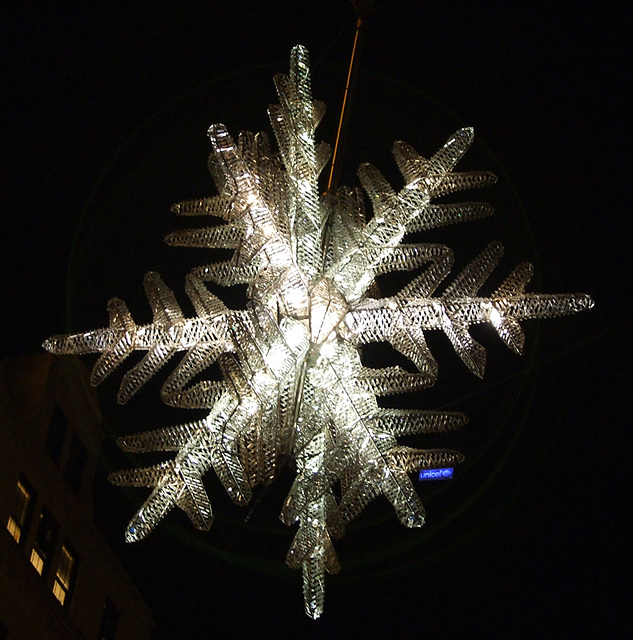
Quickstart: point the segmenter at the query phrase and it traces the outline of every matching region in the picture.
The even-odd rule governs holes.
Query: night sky
[[[458,270],[494,238],[503,241],[507,254],[490,280],[490,292],[519,261],[533,261],[537,270],[530,291],[591,293],[597,306],[581,315],[525,324],[527,343],[523,359],[514,355],[485,327],[472,332],[488,350],[488,367],[483,382],[468,372],[441,335],[428,339],[441,367],[437,387],[416,397],[393,400],[405,407],[460,409],[471,417],[464,430],[437,444],[459,448],[468,457],[450,483],[419,486],[429,517],[423,530],[403,530],[385,500],[372,505],[337,546],[344,571],[327,581],[325,615],[314,624],[304,616],[299,573],[286,569],[282,561],[294,534],[276,518],[293,477],[289,469],[245,511],[233,507],[215,477],[207,482],[217,519],[208,535],[193,531],[182,514],[173,513],[147,541],[130,547],[121,543],[124,525],[146,494],[97,485],[98,521],[156,615],[156,638],[297,637],[622,637],[632,600],[630,520],[631,340],[630,174],[630,8],[626,3],[552,2],[377,2],[368,19],[340,182],[357,186],[356,167],[365,160],[374,163],[398,187],[398,174],[390,152],[392,141],[403,138],[424,155],[433,153],[458,127],[474,125],[477,140],[460,167],[493,170],[501,178],[495,187],[466,196],[494,203],[494,217],[429,233],[423,240],[452,246]],[[4,164],[3,335],[0,357],[37,352],[47,335],[106,326],[106,301],[115,295],[126,300],[137,323],[151,320],[141,281],[145,271],[159,271],[189,314],[183,276],[210,256],[165,246],[163,235],[188,224],[169,213],[171,203],[215,193],[206,169],[208,125],[223,121],[231,131],[268,129],[266,107],[276,100],[271,76],[287,71],[290,48],[300,42],[311,51],[314,96],[329,106],[317,136],[333,144],[357,18],[349,1],[308,2],[106,3],[15,5],[4,19]],[[193,416],[160,405],[157,393],[165,374],[123,408],[114,405],[119,373],[99,391],[110,436],[188,421]],[[101,476],[127,462],[109,440],[101,464]],[[380,282],[386,294],[402,281]],[[388,355],[378,350],[366,357],[379,361]]]

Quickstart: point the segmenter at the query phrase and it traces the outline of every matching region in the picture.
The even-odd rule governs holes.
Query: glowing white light
[[[336,342],[334,340],[330,341],[327,341],[322,344],[320,348],[320,354],[326,358],[332,358],[336,354],[337,348]]]
[[[564,315],[592,306],[591,298],[582,294],[524,294],[532,269],[526,263],[516,268],[489,299],[477,294],[501,256],[501,244],[492,242],[438,294],[434,293],[451,271],[452,253],[439,244],[400,244],[405,234],[489,216],[491,208],[479,202],[434,204],[435,197],[494,183],[495,177],[487,172],[454,172],[454,167],[473,141],[473,129],[460,129],[428,160],[403,141],[394,143],[394,155],[406,185],[397,193],[373,166],[362,164],[358,175],[376,210],[367,224],[361,195],[344,187],[331,197],[318,199],[318,177],[328,155],[329,146],[315,143],[314,134],[320,108],[311,101],[308,56],[304,47],[293,48],[289,76],[275,76],[280,102],[268,111],[280,152],[273,151],[265,134],[242,133],[236,146],[222,124],[209,128],[212,147],[211,164],[220,195],[174,205],[178,214],[215,216],[215,225],[171,234],[167,240],[172,245],[235,249],[235,258],[193,270],[185,286],[197,315],[185,318],[172,292],[155,273],[147,274],[144,285],[154,315],[151,325],[137,326],[122,300],[109,301],[110,327],[77,335],[52,337],[43,346],[56,353],[102,353],[91,375],[97,385],[135,350],[147,350],[147,355],[124,376],[118,398],[125,403],[179,350],[185,356],[163,385],[162,398],[173,407],[210,410],[205,419],[122,438],[119,445],[130,452],[178,451],[171,462],[113,473],[110,480],[119,485],[152,487],[152,492],[127,527],[127,541],[145,538],[173,506],[184,510],[199,530],[211,527],[212,509],[201,478],[212,469],[236,504],[246,505],[256,484],[272,482],[285,460],[294,459],[297,475],[280,515],[286,525],[299,524],[286,563],[302,569],[306,614],[318,618],[324,607],[324,572],[336,573],[340,567],[332,542],[374,497],[384,493],[404,526],[423,526],[425,511],[408,474],[420,470],[455,465],[463,456],[449,449],[416,449],[398,444],[398,436],[455,430],[465,422],[465,415],[454,412],[389,409],[380,407],[375,397],[418,390],[434,383],[438,367],[425,341],[426,331],[445,331],[457,354],[474,373],[483,375],[485,351],[469,334],[470,325],[489,321],[508,345],[519,352],[524,341],[518,319]],[[418,374],[393,366],[376,369],[364,367],[359,356],[362,344],[387,342],[413,362]],[[230,310],[205,287],[205,280],[222,285],[249,284],[247,310]],[[377,298],[375,277],[392,271],[423,269],[409,284],[387,300]],[[224,380],[199,380],[199,375],[218,360]]]
[[[489,312],[489,318],[494,327],[499,327],[502,319],[501,315],[497,309],[493,307],[492,306]]]
[[[282,329],[289,348],[293,351],[297,351],[308,341],[308,334],[306,325],[303,323],[295,321],[292,321],[284,323],[285,327]]]
[[[269,351],[267,355],[266,360],[268,366],[272,371],[277,372],[282,370],[283,364],[287,357],[288,353],[284,346],[280,344],[275,344]]]

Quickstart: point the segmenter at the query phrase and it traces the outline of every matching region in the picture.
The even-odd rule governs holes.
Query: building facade
[[[100,447],[105,437],[96,395],[89,385],[86,369],[78,359],[40,355],[10,359],[0,364],[0,640],[60,640],[67,639],[108,640],[143,640],[150,637],[154,622],[150,610],[94,524],[92,494]]]

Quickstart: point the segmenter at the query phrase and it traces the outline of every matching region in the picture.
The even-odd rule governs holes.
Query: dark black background
[[[176,514],[145,542],[130,547],[119,544],[125,523],[143,496],[100,486],[96,496],[100,522],[156,615],[156,638],[312,636],[439,637],[622,637],[632,593],[628,531],[630,464],[626,453],[631,425],[630,165],[630,8],[623,3],[555,2],[378,2],[368,21],[341,182],[356,185],[355,169],[361,161],[373,161],[395,183],[398,178],[389,151],[393,139],[404,138],[424,154],[433,153],[456,127],[474,125],[478,139],[462,166],[493,169],[502,178],[496,187],[476,196],[496,204],[495,218],[434,233],[432,239],[451,245],[461,266],[491,239],[503,240],[508,252],[493,285],[519,260],[536,263],[534,291],[587,291],[597,306],[583,315],[526,325],[528,344],[523,360],[509,354],[491,333],[475,333],[490,353],[483,383],[469,375],[441,338],[431,337],[442,371],[436,388],[408,405],[463,409],[472,419],[467,429],[450,442],[469,457],[449,486],[420,487],[429,511],[428,527],[414,532],[401,529],[387,507],[378,501],[338,545],[344,573],[327,581],[325,616],[315,624],[303,616],[299,574],[283,568],[283,557],[293,534],[276,520],[290,475],[255,501],[248,514],[232,508],[213,478],[208,483],[219,519],[209,534],[197,534]],[[233,133],[268,128],[265,109],[275,98],[271,76],[287,69],[290,47],[301,42],[311,51],[314,95],[329,105],[318,135],[333,143],[355,27],[355,12],[349,2],[327,0],[317,3],[137,3],[16,5],[5,18],[3,164],[3,356],[36,352],[45,336],[106,325],[106,299],[120,295],[140,321],[150,320],[141,284],[144,271],[159,270],[182,301],[184,272],[208,259],[164,246],[162,236],[183,224],[168,212],[171,202],[214,193],[205,168],[209,146],[204,132],[211,123],[224,122]],[[102,391],[106,425],[112,435],[184,421],[190,417],[158,406],[158,382],[122,409],[113,406],[116,380]],[[103,474],[121,463],[111,445],[103,458]]]

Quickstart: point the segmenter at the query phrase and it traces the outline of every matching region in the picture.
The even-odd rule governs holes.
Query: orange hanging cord
[[[335,170],[340,166],[336,164],[339,157],[339,151],[342,152],[343,142],[344,141],[343,130],[348,121],[346,108],[350,100],[350,89],[355,78],[357,55],[360,49],[362,42],[361,34],[365,23],[362,12],[358,17],[356,25],[356,29],[351,57],[341,111],[332,159],[326,193],[332,189],[333,183],[336,187],[335,176],[337,179],[341,169],[335,174]]]

